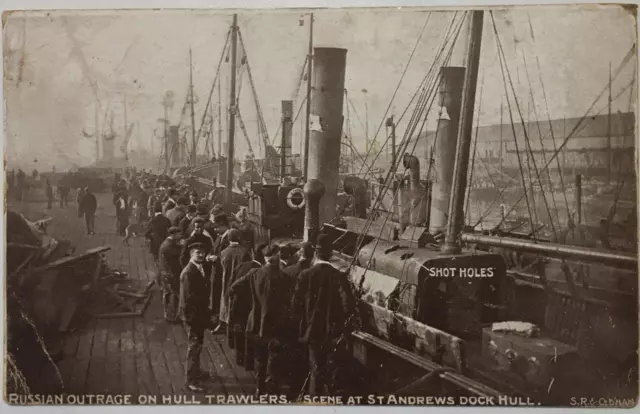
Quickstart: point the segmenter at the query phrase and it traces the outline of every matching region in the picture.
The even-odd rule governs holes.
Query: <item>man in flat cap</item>
[[[162,243],[159,249],[159,263],[160,277],[162,281],[164,316],[166,321],[172,323],[176,322],[178,309],[180,288],[180,276],[182,268],[179,261],[182,248],[180,243],[181,237],[181,230],[175,226],[168,229],[168,236]]]
[[[239,289],[248,289],[252,299],[252,307],[247,322],[246,333],[254,338],[256,342],[255,357],[258,387],[257,394],[262,395],[266,393],[276,394],[285,377],[283,357],[285,357],[283,348],[291,331],[291,327],[289,322],[290,302],[289,298],[292,287],[291,279],[280,270],[280,249],[276,244],[263,248],[266,265],[237,280],[229,289],[234,293]]]
[[[180,262],[182,266],[186,266],[190,259],[189,246],[194,243],[202,243],[207,253],[208,254],[212,252],[214,242],[209,235],[204,233],[204,222],[205,221],[198,217],[193,220],[192,226],[193,228],[191,235],[187,235],[183,250],[180,257]]]
[[[162,208],[160,205],[156,205],[154,210],[154,215],[149,222],[147,231],[145,236],[150,242],[150,251],[153,256],[155,261],[158,261],[159,248],[162,243],[168,236],[168,231],[171,226],[170,220],[162,214]]]
[[[230,229],[228,233],[229,246],[224,249],[220,254],[220,258],[222,270],[222,288],[220,304],[219,322],[227,325],[227,334],[230,346],[234,348],[233,338],[231,334],[232,330],[229,327],[229,299],[228,290],[231,284],[234,280],[234,275],[238,267],[244,262],[248,261],[251,257],[248,249],[241,244],[242,240],[241,233],[238,229]]]
[[[309,381],[309,394],[313,396],[325,394],[328,383],[327,372],[328,359],[345,329],[345,324],[353,313],[355,301],[347,275],[333,267],[329,261],[332,255],[332,242],[321,234],[316,242],[315,263],[311,267],[301,272],[298,278],[292,303],[292,315],[297,318],[294,325],[298,328],[298,340],[308,346],[310,374]]]
[[[193,243],[188,246],[190,260],[180,274],[180,315],[188,330],[188,344],[186,370],[186,386],[193,391],[203,391],[200,382],[208,376],[200,370],[200,355],[203,344],[204,331],[209,326],[210,320],[208,309],[208,293],[210,289],[210,282],[211,262],[206,260],[206,250],[203,243]]]

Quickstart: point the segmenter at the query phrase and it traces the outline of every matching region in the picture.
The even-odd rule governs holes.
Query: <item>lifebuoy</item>
[[[305,200],[303,191],[299,188],[294,188],[288,193],[287,198],[287,204],[290,208],[294,210],[298,210],[302,209],[305,205],[306,200]],[[299,205],[294,204],[293,199],[296,196],[300,196],[302,200]]]

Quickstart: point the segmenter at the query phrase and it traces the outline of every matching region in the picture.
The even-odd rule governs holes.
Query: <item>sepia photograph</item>
[[[12,10],[3,12],[4,182],[5,246],[3,399],[7,405],[320,405],[566,407],[635,408],[638,398],[638,223],[636,106],[638,99],[637,5],[575,5],[468,8],[420,7],[225,9]]]

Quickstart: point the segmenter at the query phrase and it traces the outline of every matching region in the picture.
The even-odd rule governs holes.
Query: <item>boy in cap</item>
[[[315,264],[299,274],[292,302],[292,314],[296,320],[294,326],[299,327],[298,336],[299,341],[308,346],[310,372],[309,383],[309,394],[313,396],[323,395],[328,384],[328,377],[327,366],[331,351],[335,346],[344,329],[345,324],[352,313],[355,305],[355,300],[346,274],[333,267],[330,262],[332,254],[332,242],[324,235],[320,235],[315,246]]]
[[[194,243],[188,246],[190,260],[180,274],[180,315],[188,330],[188,344],[186,368],[186,386],[193,391],[204,391],[199,382],[206,378],[207,374],[202,372],[200,366],[200,354],[202,349],[204,333],[209,324],[208,301],[208,296],[210,281],[211,263],[205,260],[206,254],[205,246],[201,243]]]
[[[181,230],[175,226],[168,229],[168,236],[162,243],[159,249],[159,264],[160,276],[162,281],[164,316],[165,320],[171,323],[176,322],[178,307],[180,288],[180,276],[182,268],[180,264],[180,256],[182,249],[180,242],[181,238]]]

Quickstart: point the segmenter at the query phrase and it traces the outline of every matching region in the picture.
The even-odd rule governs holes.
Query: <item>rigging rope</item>
[[[211,86],[207,101],[200,125],[198,130],[196,142],[199,140],[205,121],[206,115],[208,111],[211,104],[211,101],[214,90],[215,90],[216,82],[219,82],[218,78],[220,73],[221,66],[229,43],[229,39],[231,34],[231,28],[227,31],[227,36],[220,57],[217,67],[215,76]]]
[[[587,125],[583,123],[593,108],[607,90],[609,83],[608,81],[607,84],[597,96],[584,114],[574,126],[569,134],[564,139],[562,143],[553,154],[543,168],[544,171],[549,168],[550,164],[555,160],[567,144],[569,140],[582,130]],[[636,45],[634,44],[630,49],[625,57],[616,70],[612,78],[612,82],[618,77],[622,70],[629,62],[635,53]],[[505,216],[505,217],[516,208],[517,204],[525,197],[522,194],[509,210]],[[500,224],[505,220],[503,219]]]
[[[523,187],[532,231],[535,229],[531,208],[526,187],[526,184],[517,137],[509,96],[509,92],[506,81],[504,62],[504,55],[500,52],[502,51],[500,39],[492,12],[490,11],[496,41],[496,45],[498,48],[499,58],[505,92],[512,131],[514,139],[515,150],[518,161],[520,174]],[[519,110],[519,108],[514,90],[514,98]],[[526,129],[523,122],[523,130],[526,137]]]
[[[398,119],[398,125],[411,106],[414,100],[421,90],[424,91],[425,86],[432,77],[436,62],[441,58],[441,55],[445,49],[448,42],[453,34],[452,32],[456,32],[455,37],[457,39],[463,24],[465,20],[466,12],[464,12],[463,16],[459,22],[457,32],[454,26],[455,19],[459,12],[456,12],[451,21],[448,29],[437,52],[432,65],[420,84],[419,88],[415,93],[403,112]],[[380,151],[371,163],[372,167],[374,165],[381,153]],[[390,138],[388,136],[382,146],[384,148]],[[365,154],[365,160],[367,160],[369,153]],[[391,108],[391,102],[388,107]],[[419,106],[416,103],[416,108]],[[385,115],[388,113],[388,109]],[[359,173],[362,173],[362,169]]]
[[[384,123],[395,98],[396,94],[397,94],[411,62],[418,47],[422,38],[424,32],[427,26],[431,16],[431,12],[428,13],[427,18],[414,47],[410,55],[406,65],[393,93],[391,99],[387,108],[382,118],[382,120],[375,134],[373,139],[375,140]],[[366,162],[370,152],[367,152],[364,158]],[[454,19],[458,12],[455,12],[451,24],[452,24]],[[358,172],[362,174],[362,169]]]

